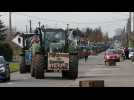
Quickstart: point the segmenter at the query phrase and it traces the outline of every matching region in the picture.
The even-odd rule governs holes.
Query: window
[[[21,43],[21,38],[18,38],[18,43],[22,44]]]

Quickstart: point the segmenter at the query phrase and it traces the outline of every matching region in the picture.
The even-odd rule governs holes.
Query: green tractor
[[[79,62],[78,55],[78,48],[74,41],[69,39],[69,32],[68,30],[58,29],[46,29],[43,27],[39,28],[36,28],[35,32],[32,34],[24,34],[20,36],[23,38],[23,44],[24,44],[21,56],[22,60],[21,61],[20,72],[22,73],[31,72],[31,76],[36,78],[37,79],[44,79],[45,77],[45,73],[48,72],[61,72],[63,78],[76,79],[78,76],[78,60]],[[34,39],[32,38],[36,37],[35,41],[34,43],[33,41]],[[38,40],[37,42],[36,39]],[[38,37],[38,39],[36,38]]]

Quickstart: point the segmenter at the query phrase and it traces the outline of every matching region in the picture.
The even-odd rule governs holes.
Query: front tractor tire
[[[44,79],[44,59],[43,55],[39,54],[35,54],[32,59],[32,63],[31,72],[31,76],[36,78],[37,79]]]
[[[23,55],[21,58],[20,67],[20,73],[22,74],[27,72],[25,63],[25,59]]]
[[[31,77],[35,77],[35,73],[34,64],[32,62],[31,69]]]
[[[62,71],[62,76],[63,78],[72,79],[76,79],[78,76],[78,55],[70,55],[69,61],[70,59],[69,66],[69,70],[67,71]]]
[[[20,72],[21,74],[26,73],[30,73],[30,68],[31,66],[30,65],[26,65],[24,56],[22,56],[21,59],[20,68]]]

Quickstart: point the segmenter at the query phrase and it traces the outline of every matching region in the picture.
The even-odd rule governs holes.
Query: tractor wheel
[[[44,79],[44,59],[43,55],[39,54],[35,54],[35,56],[34,56],[32,61],[33,67],[33,71],[32,69],[33,73],[32,72],[33,75],[31,76],[35,76],[36,79]]]
[[[30,73],[31,71],[31,65],[26,65],[26,69],[27,73]]]
[[[23,55],[21,58],[20,69],[20,73],[26,73],[27,71],[27,69],[25,63],[25,59]]]
[[[70,55],[70,59],[68,60],[70,60],[69,67],[69,71],[62,71],[62,76],[63,78],[72,79],[76,79],[78,76],[78,56],[76,55]]]
[[[35,73],[34,64],[32,60],[31,71],[31,77],[35,77]]]

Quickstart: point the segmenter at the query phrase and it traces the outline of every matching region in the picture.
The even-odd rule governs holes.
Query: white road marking
[[[25,80],[26,80],[29,78],[27,77],[22,78]]]
[[[115,70],[119,70],[121,68],[117,68],[115,67],[113,68],[94,68],[89,70],[92,71],[104,71]]]
[[[6,83],[10,85],[14,83],[10,82],[8,83]]]
[[[115,68],[93,68],[89,70],[89,71],[85,73],[85,76],[95,76],[93,75],[98,76],[107,75],[111,75],[113,73],[111,71],[119,70],[121,68],[117,67],[119,68],[113,67]]]

